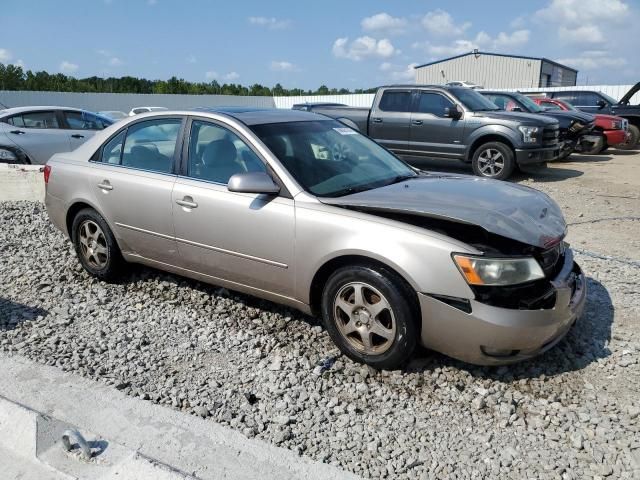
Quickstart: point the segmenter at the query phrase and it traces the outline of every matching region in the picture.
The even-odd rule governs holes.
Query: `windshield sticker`
[[[333,128],[335,131],[342,135],[351,135],[359,133],[347,127],[339,127],[337,128]]]

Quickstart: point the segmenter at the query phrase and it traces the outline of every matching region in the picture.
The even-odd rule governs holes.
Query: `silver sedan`
[[[345,355],[378,368],[397,368],[407,361],[418,344],[475,364],[501,364],[529,358],[554,346],[582,314],[586,296],[586,280],[564,240],[566,225],[558,205],[542,192],[509,183],[467,176],[427,173],[412,168],[363,135],[331,119],[307,112],[232,108],[142,114],[109,127],[74,152],[55,155],[45,167],[46,205],[52,222],[72,240],[80,263],[91,274],[106,281],[115,277],[126,262],[135,262],[268,299],[321,317],[328,333]]]

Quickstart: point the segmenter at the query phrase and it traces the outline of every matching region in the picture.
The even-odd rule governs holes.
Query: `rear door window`
[[[140,122],[130,126],[127,130],[121,157],[121,165],[133,168],[164,173],[172,173],[177,142],[182,120],[178,118],[163,119],[159,119]],[[118,151],[115,143],[113,152]]]
[[[111,124],[97,116],[87,112],[69,111],[65,111],[64,114],[66,121],[70,129],[79,130],[102,130]]]
[[[29,112],[14,116],[9,119],[9,123],[17,127],[24,128],[55,129],[60,128],[55,111],[43,111],[41,112]]]
[[[378,107],[380,110],[390,112],[409,112],[410,110],[411,99],[412,93],[409,91],[400,91],[387,90],[383,94]]]

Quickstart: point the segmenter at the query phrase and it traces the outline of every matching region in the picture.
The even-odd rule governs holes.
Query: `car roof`
[[[93,113],[86,110],[71,107],[55,106],[25,106],[23,107],[14,107],[2,110],[0,110],[0,116],[5,117],[5,116],[34,111],[51,110],[83,111],[89,113]]]
[[[304,121],[330,120],[325,116],[299,110],[269,108],[249,107],[203,107],[194,109],[191,112],[199,112],[223,114],[236,119],[248,125]]]

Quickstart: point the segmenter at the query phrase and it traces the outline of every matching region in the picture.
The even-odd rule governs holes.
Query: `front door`
[[[417,97],[412,108],[409,147],[417,155],[457,158],[463,158],[465,149],[463,144],[464,118],[457,119],[451,118],[447,112],[455,109],[456,105],[451,99],[439,92],[431,91],[417,91]]]
[[[136,122],[120,132],[107,142],[95,160],[95,168],[87,169],[90,192],[94,192],[96,203],[104,215],[112,221],[111,226],[123,252],[174,265],[180,263],[175,241],[172,217],[172,191],[176,178],[174,167],[179,147],[179,135],[183,119],[172,117]]]
[[[279,196],[230,192],[227,188],[228,179],[234,174],[251,171],[266,171],[265,164],[238,134],[225,127],[208,120],[195,119],[191,122],[188,149],[182,177],[178,177],[174,188],[172,205],[176,239],[183,267],[212,277],[286,296],[293,296],[294,280],[294,241],[295,211],[293,199]]]

